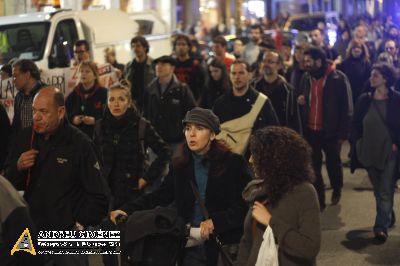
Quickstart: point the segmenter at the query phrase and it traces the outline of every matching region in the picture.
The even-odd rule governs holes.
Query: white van
[[[105,64],[104,49],[111,46],[115,48],[118,62],[125,64],[133,58],[129,41],[141,31],[140,20],[144,14],[148,25],[152,23],[151,31],[147,31],[145,36],[150,45],[150,55],[154,58],[171,53],[172,49],[170,31],[165,27],[156,13],[127,14],[118,10],[97,10],[81,11],[60,10],[53,12],[42,12],[0,17],[0,65],[7,63],[11,58],[28,59],[35,61],[41,72],[41,78],[45,83],[60,88],[66,96],[72,91],[79,79],[78,67],[71,66],[71,61],[73,57],[73,45],[79,38],[89,41],[91,57],[98,65],[101,82],[105,87],[109,87],[119,80],[115,71],[109,64]],[[11,79],[0,81],[0,100],[5,106],[11,120],[13,117],[13,106],[14,98],[17,92]]]
[[[105,63],[104,49],[111,46],[115,48],[118,62],[126,64],[132,57],[130,41],[139,31],[139,24],[127,14],[119,10],[97,10],[81,11],[60,10],[53,12],[44,12],[25,14],[12,16],[0,17],[0,50],[3,64],[14,58],[21,58],[33,60],[42,72],[42,76],[48,84],[60,86],[63,74],[65,90],[65,79],[68,79],[64,71],[69,68],[73,57],[73,44],[80,39],[86,39],[90,45],[90,51],[93,61],[99,64]],[[155,57],[171,53],[170,32],[165,32],[166,28],[159,30],[159,21],[152,28],[157,32],[157,36],[145,35],[150,44],[150,56]],[[148,21],[155,20],[157,14],[154,13],[147,17]]]

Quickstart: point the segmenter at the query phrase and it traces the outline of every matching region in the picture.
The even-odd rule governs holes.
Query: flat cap
[[[211,130],[217,135],[221,131],[220,128],[220,121],[218,117],[209,109],[199,108],[201,107],[196,107],[191,110],[187,112],[182,122],[184,126],[188,123],[192,123],[200,125],[210,129]]]
[[[153,61],[154,64],[161,63],[168,63],[172,65],[173,66],[175,66],[177,63],[176,59],[174,59],[174,58],[170,56],[165,55],[163,56],[162,56],[158,58]]]

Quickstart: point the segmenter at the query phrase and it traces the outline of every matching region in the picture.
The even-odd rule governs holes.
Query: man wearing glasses
[[[78,66],[81,62],[85,61],[89,61],[90,59],[89,47],[89,43],[85,40],[79,40],[75,43],[74,48],[75,59],[74,66]]]
[[[394,67],[399,68],[399,67],[398,48],[396,42],[393,40],[387,40],[385,43],[385,51],[391,55],[393,59],[393,63]]]
[[[296,100],[293,87],[277,72],[283,67],[283,58],[275,51],[268,51],[264,53],[262,64],[263,75],[254,81],[253,85],[256,90],[268,96],[274,108],[280,123],[280,125],[289,127],[301,133],[300,117]]]

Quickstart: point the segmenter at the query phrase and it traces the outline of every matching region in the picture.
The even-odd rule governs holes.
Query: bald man
[[[13,148],[7,160],[5,167],[5,177],[19,190],[25,190],[25,198],[30,208],[31,217],[39,230],[73,230],[81,226],[97,225],[107,213],[108,201],[108,190],[104,179],[101,173],[98,161],[91,140],[82,132],[69,124],[65,117],[64,95],[57,88],[47,87],[40,90],[33,100],[33,126],[23,130],[17,138],[16,144]],[[57,265],[81,265],[74,262],[68,262],[69,256],[55,257]]]

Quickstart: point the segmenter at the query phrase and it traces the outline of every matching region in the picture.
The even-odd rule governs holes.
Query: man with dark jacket
[[[341,72],[334,69],[332,65],[327,62],[325,53],[321,48],[315,47],[310,47],[304,53],[304,64],[308,72],[304,74],[300,83],[300,95],[297,102],[301,105],[302,118],[305,137],[312,147],[313,153],[312,157],[316,180],[314,185],[318,193],[321,210],[325,209],[325,190],[321,172],[322,164],[322,151],[324,151],[326,158],[326,163],[328,174],[333,190],[331,202],[335,205],[339,202],[341,195],[341,189],[343,185],[343,171],[340,156],[341,143],[348,138],[350,121],[353,110],[353,106],[351,94],[351,89],[347,77]]]
[[[124,76],[131,84],[131,93],[132,97],[135,101],[138,108],[141,112],[143,109],[145,89],[155,77],[155,72],[153,66],[153,60],[148,54],[150,48],[149,44],[145,38],[141,36],[137,36],[131,39],[131,48],[135,55],[135,58],[131,61],[126,64],[124,71]]]
[[[18,92],[14,100],[14,116],[12,124],[12,129],[14,137],[18,133],[23,129],[32,126],[32,105],[33,99],[36,94],[44,85],[40,80],[40,72],[38,68],[34,62],[30,60],[24,59],[17,60],[12,66],[13,74],[14,84],[18,91]]]
[[[175,38],[173,45],[177,60],[174,72],[179,81],[187,84],[191,90],[195,99],[198,100],[203,91],[203,89],[206,83],[206,72],[205,68],[200,60],[195,58],[190,55],[192,45],[188,35],[178,34]]]
[[[156,77],[149,85],[145,93],[144,115],[151,123],[164,141],[168,143],[173,151],[183,140],[183,128],[181,122],[186,112],[192,109],[196,105],[192,93],[186,84],[179,81],[174,74],[174,68],[176,64],[176,60],[169,56],[163,56],[154,60],[156,71]]]
[[[294,88],[281,76],[277,73],[283,66],[283,58],[275,51],[269,51],[265,53],[262,63],[263,76],[255,80],[252,85],[254,89],[268,96],[273,106],[280,123],[283,126],[289,127],[301,133],[301,121],[298,107],[294,92]]]
[[[34,126],[24,129],[16,139],[16,143],[9,155],[5,167],[5,177],[19,190],[25,190],[24,197],[29,205],[32,218],[38,230],[72,230],[79,227],[97,225],[106,215],[108,207],[108,189],[100,169],[93,145],[89,138],[76,128],[70,125],[65,116],[64,96],[59,90],[53,87],[43,88],[35,97],[32,105]],[[67,264],[59,265],[82,265],[71,262],[73,256],[53,256],[57,266],[59,261]]]
[[[250,76],[250,68],[247,62],[239,59],[233,62],[231,67],[230,76],[232,84],[232,91],[223,95],[215,102],[213,110],[220,120],[222,129],[224,128],[224,123],[228,121],[232,121],[250,114],[253,106],[257,100],[260,94],[263,95],[262,93],[258,92],[249,86]],[[251,128],[251,132],[269,125],[279,125],[279,122],[270,100],[266,99],[262,106],[260,111],[256,115]],[[232,142],[228,143],[234,151],[236,142]],[[248,158],[247,146],[243,152]]]

